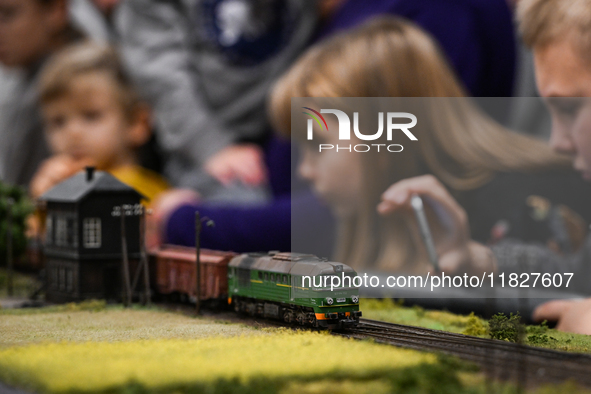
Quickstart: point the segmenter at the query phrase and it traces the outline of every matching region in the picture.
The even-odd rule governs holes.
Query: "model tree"
[[[27,243],[25,232],[26,232],[26,219],[34,210],[32,202],[28,198],[24,189],[20,187],[10,185],[0,182],[0,266],[6,266],[8,231],[9,220],[12,224],[12,232],[11,236],[12,240],[12,253],[15,258],[20,257],[25,251]]]

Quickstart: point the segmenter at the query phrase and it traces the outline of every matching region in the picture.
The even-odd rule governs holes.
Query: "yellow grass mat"
[[[170,392],[179,391],[202,392],[278,392],[283,389],[293,393],[295,381],[306,383],[331,380],[337,385],[365,382],[375,389],[386,383],[386,391],[391,391],[392,385],[407,384],[416,389],[423,385],[432,385],[436,379],[442,388],[450,384],[457,389],[458,382],[450,371],[449,376],[442,380],[443,368],[433,355],[365,342],[349,340],[320,333],[280,330],[273,335],[248,335],[190,340],[181,339],[138,340],[127,342],[93,342],[77,343],[67,342],[8,347],[0,351],[0,381],[43,392],[59,393],[72,392],[124,392],[133,388],[132,392]],[[416,367],[425,372],[416,373]]]
[[[108,309],[96,312],[84,311],[44,313],[35,313],[19,315],[0,315],[0,348],[10,346],[44,342],[73,341],[77,342],[90,341],[125,341],[141,339],[192,339],[209,337],[213,335],[235,336],[247,333],[255,333],[261,331],[241,324],[228,324],[207,319],[190,317],[175,313],[151,310],[137,310]]]

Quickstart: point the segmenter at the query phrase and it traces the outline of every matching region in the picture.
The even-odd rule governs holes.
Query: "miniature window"
[[[70,246],[77,248],[78,246],[78,226],[77,221],[75,217],[70,217],[68,218],[67,219],[67,244]]]
[[[283,284],[287,284],[287,277],[288,276],[284,275],[283,274],[282,279]]]
[[[268,281],[269,280],[268,273],[266,273],[264,274],[265,280],[266,281]]]
[[[73,281],[74,283],[73,273],[72,269],[66,269],[66,283],[65,288],[66,286],[66,292],[70,293],[73,292]]]
[[[260,280],[264,279],[263,278],[263,273],[259,271],[258,274],[259,281]]]
[[[54,290],[57,290],[58,286],[58,268],[56,267],[52,267],[50,275],[51,275],[50,288]]]
[[[101,237],[101,218],[85,218],[83,226],[84,232],[84,248],[100,248],[102,240]]]
[[[59,269],[59,276],[58,287],[60,291],[65,291],[65,281],[66,275],[65,268],[61,267]]]
[[[275,275],[273,274],[271,274],[271,281],[275,281]]]
[[[48,215],[46,219],[46,234],[45,241],[47,245],[51,245],[53,242],[53,217],[52,215]]]
[[[63,247],[68,245],[67,221],[65,217],[58,217],[56,221],[56,225],[55,244],[58,246]]]

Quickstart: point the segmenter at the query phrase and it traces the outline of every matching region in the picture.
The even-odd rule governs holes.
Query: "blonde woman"
[[[376,209],[386,188],[396,183],[401,206],[406,207],[412,191],[426,196],[442,269],[455,272],[475,258],[483,264],[482,268],[493,267],[489,249],[471,240],[467,223],[478,228],[479,236],[473,238],[486,241],[494,224],[526,201],[528,195],[559,190],[565,179],[572,181],[571,172],[563,172],[569,163],[565,157],[555,154],[543,142],[511,132],[490,119],[471,103],[432,38],[412,23],[396,18],[384,18],[326,40],[311,48],[277,83],[271,95],[270,110],[274,126],[285,134],[296,133],[292,128],[292,97],[329,98],[322,101],[345,111],[363,111],[358,108],[345,108],[348,102],[341,97],[438,97],[442,99],[399,99],[398,104],[416,115],[420,121],[414,129],[420,137],[416,143],[408,144],[400,154],[382,154],[318,152],[318,147],[303,143],[299,173],[311,182],[316,193],[329,204],[338,221],[337,249],[334,257],[358,269],[400,270],[408,272],[425,272],[429,267],[425,248],[421,241],[412,211],[401,208],[392,213],[395,203],[387,199]],[[314,132],[328,144],[339,143],[336,135],[318,127]],[[499,198],[499,206],[491,206],[487,200],[492,194]],[[436,221],[437,211],[445,211],[447,216]],[[524,227],[518,213],[514,225]],[[372,107],[374,113],[388,109]],[[301,137],[291,135],[305,142],[303,132]],[[551,196],[553,201],[562,197]]]

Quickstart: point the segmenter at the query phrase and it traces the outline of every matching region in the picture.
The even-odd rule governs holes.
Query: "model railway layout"
[[[414,349],[446,353],[479,364],[489,376],[505,379],[515,378],[521,382],[561,382],[570,379],[591,388],[591,356],[530,347],[524,345],[421,328],[360,319],[359,289],[354,287],[331,289],[304,285],[304,276],[315,278],[335,275],[355,276],[355,271],[346,265],[306,254],[273,252],[244,254],[166,245],[147,254],[143,247],[144,210],[140,202],[142,196],[107,173],[89,171],[73,177],[46,193],[42,198],[46,205],[46,239],[45,244],[46,294],[49,301],[56,302],[76,301],[92,298],[119,300],[123,298],[125,282],[134,282],[127,294],[134,291],[142,268],[144,273],[144,294],[204,301],[214,308],[229,307],[240,314],[265,319],[265,324],[336,330],[332,334],[357,339],[372,339],[377,342]]]

